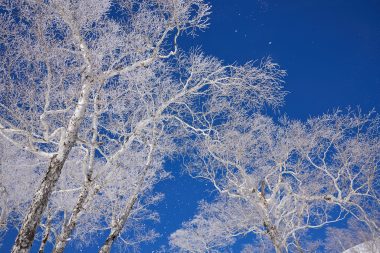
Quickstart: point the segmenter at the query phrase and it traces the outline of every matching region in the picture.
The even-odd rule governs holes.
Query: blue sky
[[[224,0],[212,1],[213,7],[213,14],[211,18],[211,27],[195,40],[195,44],[201,44],[203,49],[208,53],[230,62],[236,61],[240,63],[254,59],[270,56],[284,69],[288,72],[285,89],[291,92],[286,99],[286,104],[281,111],[297,118],[305,118],[311,115],[320,114],[332,108],[360,105],[366,110],[379,106],[380,102],[380,45],[380,2],[368,0],[361,1],[357,0],[344,1],[340,0],[312,0],[304,1],[300,0],[284,1],[277,0],[271,1],[257,0],[253,1],[243,0],[228,1]]]
[[[310,116],[316,116],[333,109],[360,105],[364,112],[373,109],[380,111],[380,0],[374,0],[232,0],[212,0],[211,27],[194,39],[189,37],[182,38],[179,43],[184,48],[200,46],[205,53],[222,59],[227,63],[241,63],[269,56],[289,73],[286,78],[285,89],[290,92],[286,98],[286,104],[280,109],[280,113],[286,113],[292,119],[306,119]],[[158,185],[157,190],[165,193],[166,197],[157,207],[161,217],[161,222],[155,225],[157,231],[163,235],[154,244],[142,245],[141,252],[152,252],[167,244],[167,236],[180,227],[182,222],[190,219],[196,211],[197,202],[204,198],[210,198],[213,189],[204,182],[197,181],[182,173],[178,162],[167,163],[167,168],[175,177]],[[13,242],[9,236],[5,242],[5,248],[10,247]],[[68,248],[66,252],[77,252],[73,248]],[[90,249],[85,252],[94,252]]]

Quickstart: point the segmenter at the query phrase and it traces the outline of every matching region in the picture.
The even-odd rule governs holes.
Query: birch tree
[[[24,216],[26,207],[31,198],[36,187],[35,182],[40,180],[40,178],[44,171],[46,164],[43,160],[37,159],[34,155],[6,144],[6,143],[3,139],[0,143],[0,151],[1,155],[0,160],[0,176],[1,180],[0,185],[0,233],[6,233],[9,227],[18,227],[21,222],[20,217]],[[21,164],[16,169],[15,156]],[[33,171],[33,173],[25,173],[28,171]],[[19,179],[19,183],[15,182]],[[28,177],[24,176],[28,174]],[[24,194],[20,194],[21,191]]]
[[[306,252],[309,246],[306,237],[311,230],[330,226],[335,223],[352,219],[358,222],[368,232],[367,237],[374,239],[379,236],[379,177],[378,168],[380,160],[379,117],[372,113],[366,115],[350,111],[346,114],[337,112],[310,119],[305,123],[283,119],[281,124],[274,124],[269,118],[258,115],[253,116],[251,120],[246,119],[218,131],[218,135],[205,138],[204,145],[199,151],[199,162],[192,171],[194,175],[211,181],[221,195],[214,203],[203,204],[194,219],[183,224],[183,228],[171,234],[171,243],[174,248],[187,252],[215,252],[233,243],[237,237],[253,233],[257,240],[254,244],[262,246],[269,241],[272,249],[277,252]]]
[[[46,245],[50,243],[54,247],[53,252],[63,251],[66,245],[70,242],[79,247],[96,243],[99,234],[106,234],[118,216],[123,214],[123,210],[126,203],[133,199],[133,205],[129,207],[122,229],[118,234],[118,246],[129,250],[138,248],[139,243],[152,240],[159,235],[148,227],[143,225],[143,221],[150,220],[157,221],[158,215],[149,208],[163,197],[159,193],[152,194],[152,188],[156,182],[166,177],[167,173],[162,170],[159,161],[149,165],[149,169],[141,170],[145,159],[143,155],[145,151],[133,155],[133,159],[126,161],[107,171],[106,177],[102,177],[105,166],[101,163],[95,164],[93,174],[95,175],[93,182],[95,186],[90,188],[86,199],[81,197],[85,186],[86,175],[83,160],[86,151],[74,148],[67,159],[55,189],[52,193],[45,213],[40,224],[41,232],[37,233],[37,241],[41,240],[39,252],[43,252]],[[33,189],[37,188],[45,169],[46,163],[37,160],[35,156],[27,152],[8,146],[8,148],[0,148],[3,154],[0,167],[1,171],[3,200],[0,206],[2,221],[1,233],[6,233],[8,228],[18,228],[33,194]],[[83,200],[81,211],[76,208],[79,199]],[[25,166],[16,166],[19,161],[25,161]],[[8,142],[2,142],[2,147]],[[16,179],[20,183],[15,183]]]
[[[380,241],[379,237],[374,238],[372,234],[364,224],[354,218],[350,218],[347,223],[347,227],[341,228],[331,227],[327,229],[327,234],[323,249],[332,252],[343,252],[347,253],[352,252],[377,252],[380,245]]]
[[[44,160],[47,168],[40,180],[23,221],[12,252],[27,252],[31,246],[38,226],[45,211],[46,219],[44,226],[54,231],[47,206],[49,202],[66,210],[63,223],[61,233],[56,232],[55,252],[62,252],[67,241],[78,227],[79,219],[84,219],[98,196],[98,192],[109,187],[98,178],[112,178],[129,174],[120,170],[120,164],[138,161],[134,166],[140,169],[136,184],[123,193],[124,206],[110,216],[100,213],[100,217],[111,217],[110,235],[106,242],[104,252],[108,252],[114,240],[119,236],[135,205],[139,207],[139,194],[152,187],[146,181],[159,165],[163,158],[172,154],[184,139],[198,141],[205,135],[213,134],[211,126],[225,124],[237,115],[250,113],[265,104],[276,106],[282,103],[284,93],[281,89],[281,82],[284,72],[267,58],[257,65],[250,63],[241,66],[224,64],[216,58],[203,55],[200,51],[182,52],[178,47],[178,37],[184,33],[191,34],[207,28],[210,6],[201,0],[148,1],[122,0],[61,1],[18,0],[14,1],[1,1],[0,121],[0,136],[17,149],[30,153]],[[73,189],[79,189],[67,195],[67,201],[60,205],[52,199],[53,192],[62,190],[56,189],[64,167],[72,150],[81,151],[81,165],[71,169],[85,175]],[[97,163],[101,167],[95,174]]]

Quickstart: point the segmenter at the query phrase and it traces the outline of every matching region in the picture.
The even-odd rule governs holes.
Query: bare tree
[[[0,160],[0,210],[0,232],[5,233],[9,227],[18,227],[21,222],[20,218],[25,214],[25,208],[30,201],[33,195],[33,192],[36,188],[36,181],[39,182],[46,166],[46,161],[39,159],[32,154],[18,149],[13,146],[9,145],[1,138],[0,145],[0,151],[1,155]],[[17,162],[15,158],[15,157],[17,157]],[[28,172],[34,172],[32,173],[26,173]],[[16,163],[20,162],[19,165]]]
[[[103,163],[95,164],[93,182],[95,186],[90,188],[87,199],[81,198],[85,185],[86,175],[83,160],[86,152],[74,148],[70,154],[65,164],[60,178],[50,198],[46,212],[40,224],[43,233],[37,235],[37,240],[41,240],[39,252],[44,252],[45,245],[49,242],[53,245],[56,252],[63,250],[68,242],[76,242],[79,246],[84,240],[89,244],[94,242],[91,237],[96,238],[99,233],[105,233],[114,226],[114,219],[121,214],[126,202],[130,199],[134,199],[134,204],[130,209],[122,231],[119,231],[118,237],[121,244],[129,248],[136,248],[139,243],[157,238],[157,234],[153,230],[149,231],[141,226],[146,219],[157,220],[158,215],[148,209],[163,197],[159,194],[152,194],[152,188],[156,182],[166,177],[167,173],[162,170],[161,164],[157,159],[148,169],[142,170],[145,150],[141,150],[139,154],[134,154],[133,159],[125,160],[121,159],[117,167],[107,169],[107,174],[103,173],[106,167]],[[34,155],[10,146],[6,149],[0,148],[3,153],[1,167],[2,189],[5,195],[0,209],[2,216],[2,233],[5,233],[7,228],[13,227],[18,228],[27,206],[31,200],[33,189],[37,188],[45,169],[46,162],[38,161]],[[76,208],[79,199],[83,199],[82,208],[79,213]],[[19,161],[25,161],[25,166],[18,166]],[[7,142],[2,142],[0,147],[6,147]],[[21,183],[15,183],[16,179]]]
[[[221,196],[216,202],[201,207],[199,214],[194,219],[184,224],[184,228],[177,231],[171,236],[171,245],[187,252],[205,252],[209,245],[226,246],[233,242],[236,236],[254,233],[258,239],[264,237],[271,242],[272,247],[276,252],[291,251],[306,252],[308,241],[304,239],[310,229],[318,229],[349,218],[354,219],[367,229],[369,237],[375,238],[379,237],[379,177],[378,168],[380,160],[379,117],[372,113],[366,115],[350,111],[346,114],[338,112],[311,119],[304,123],[283,119],[281,123],[276,125],[268,118],[255,114],[251,120],[246,119],[218,129],[218,134],[205,138],[204,145],[197,154],[202,158],[192,171],[195,176],[211,180]],[[206,243],[194,245],[193,240],[210,240]],[[214,235],[205,238],[202,234]]]
[[[45,212],[46,218],[45,227],[56,237],[55,251],[61,253],[74,231],[80,231],[79,220],[91,217],[111,217],[110,235],[105,246],[109,250],[115,238],[119,236],[134,209],[141,207],[139,197],[147,189],[152,188],[147,182],[159,167],[163,157],[171,155],[184,139],[199,141],[205,136],[214,134],[212,125],[225,125],[237,115],[246,115],[264,104],[281,105],[284,94],[281,89],[281,78],[285,73],[268,59],[256,66],[252,62],[242,66],[226,65],[212,57],[205,56],[197,50],[184,54],[178,49],[177,40],[182,33],[193,33],[208,26],[209,5],[200,0],[147,1],[129,0],[86,0],[65,1],[17,0],[13,1],[1,1],[1,39],[4,43],[0,63],[0,135],[12,146],[39,157],[48,165],[37,186],[33,199],[23,221],[12,252],[27,252],[31,246],[38,226],[50,201],[52,211]],[[127,177],[129,169],[136,172],[136,185],[125,189],[120,201],[111,203],[117,205],[124,201],[122,208],[116,209],[118,213],[108,214],[90,207],[103,195],[96,193],[111,190],[110,182],[116,177]],[[73,159],[81,163],[74,166],[65,163],[74,149]],[[65,165],[75,171],[73,176],[69,173],[61,179]],[[48,218],[49,212],[63,214],[60,218]],[[125,171],[121,171],[122,164],[127,164]],[[62,228],[57,233],[57,223]],[[61,181],[64,188],[57,188]]]
[[[380,237],[374,237],[366,225],[352,217],[348,220],[347,225],[343,228],[329,227],[327,230],[327,234],[326,239],[324,243],[324,249],[330,252],[358,253],[371,252],[377,252],[379,248],[380,244]]]

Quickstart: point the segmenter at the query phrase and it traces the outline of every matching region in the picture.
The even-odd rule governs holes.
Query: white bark
[[[194,146],[214,131],[212,120],[233,121],[235,117],[259,108],[264,104],[276,106],[282,103],[284,95],[281,84],[285,72],[269,60],[264,60],[258,67],[250,63],[241,66],[233,65],[223,66],[221,61],[196,51],[173,58],[179,51],[177,41],[180,34],[206,28],[211,7],[202,0],[163,1],[159,0],[139,1],[78,0],[70,1],[29,1],[15,0],[2,3],[2,9],[9,11],[0,16],[1,35],[8,41],[0,60],[0,135],[14,146],[48,160],[48,169],[39,186],[33,185],[37,189],[14,246],[13,252],[27,252],[32,244],[35,232],[50,199],[57,213],[64,212],[64,218],[56,216],[51,228],[62,233],[56,239],[55,252],[62,252],[74,229],[79,232],[78,238],[84,240],[87,226],[93,231],[105,230],[94,218],[109,220],[109,216],[119,217],[118,225],[113,227],[104,248],[110,248],[123,229],[136,205],[144,201],[145,189],[125,184],[129,179],[135,183],[145,165],[151,129],[159,126],[163,134],[153,140],[157,145],[157,156],[151,172],[161,172],[162,159],[180,151],[174,140],[197,135]],[[85,151],[88,165],[84,181],[77,180],[78,171],[64,171],[73,149]],[[128,21],[111,19],[108,15],[111,2],[126,8]],[[94,181],[100,182],[102,194],[95,195]],[[102,111],[97,115],[97,103],[90,104],[100,96]],[[150,174],[147,189],[160,179]],[[102,167],[93,176],[94,162]],[[27,28],[17,19],[27,20]],[[99,210],[94,209],[95,202],[100,206]],[[111,206],[111,212],[105,207],[106,203]],[[58,181],[59,187],[52,195]],[[2,208],[2,216],[7,213]],[[128,196],[129,202],[123,203]],[[74,159],[82,157],[73,155]]]
[[[49,238],[49,237],[51,230],[51,220],[52,218],[49,213],[46,221],[45,228],[43,236],[38,253],[43,253],[45,249],[45,247]]]
[[[70,151],[75,144],[79,128],[84,116],[88,102],[88,98],[91,86],[91,82],[87,82],[83,87],[74,114],[70,120],[66,133],[63,139],[61,140],[59,149],[57,154],[52,157],[47,171],[45,176],[33,198],[33,200],[28,212],[23,221],[22,227],[20,229],[14,245],[12,249],[12,253],[22,252],[28,252],[33,242],[37,228],[43,213],[46,208],[50,196],[60,176],[64,164]]]
[[[151,145],[145,166],[143,171],[138,181],[134,192],[126,204],[124,209],[121,214],[120,217],[116,218],[114,224],[111,228],[110,234],[108,236],[105,242],[99,251],[99,253],[109,253],[115,240],[120,234],[132,211],[136,202],[141,194],[142,189],[141,189],[144,183],[145,177],[149,169],[152,162],[154,149],[154,144]]]

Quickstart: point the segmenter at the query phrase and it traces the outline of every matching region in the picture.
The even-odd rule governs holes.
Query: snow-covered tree
[[[121,247],[136,248],[140,242],[153,240],[158,235],[152,229],[144,228],[143,223],[146,219],[157,220],[157,214],[148,209],[163,197],[159,194],[152,194],[152,188],[156,182],[166,177],[167,173],[163,171],[159,162],[146,164],[145,149],[138,153],[134,154],[133,159],[126,161],[121,160],[117,167],[108,168],[103,162],[95,163],[92,182],[93,186],[86,185],[86,168],[83,162],[85,151],[74,148],[67,159],[55,189],[52,193],[44,216],[40,225],[42,233],[37,234],[37,238],[41,240],[40,251],[42,253],[47,242],[54,244],[54,252],[62,252],[68,242],[74,242],[79,246],[94,243],[90,238],[97,238],[98,234],[112,229],[119,217],[123,215],[126,217],[118,237]],[[2,181],[2,202],[0,206],[2,224],[1,231],[4,235],[8,228],[14,227],[18,228],[30,202],[34,191],[38,186],[46,169],[47,160],[38,160],[36,156],[25,151],[9,146],[5,147],[6,142],[2,142],[0,148],[2,153],[0,169]],[[124,210],[128,205],[128,214]],[[84,191],[88,193],[84,199]],[[21,160],[23,165],[19,166]]]
[[[237,237],[251,233],[255,235],[256,245],[262,247],[270,242],[271,248],[277,252],[305,252],[309,246],[306,237],[310,230],[323,228],[338,222],[353,219],[360,223],[368,238],[379,238],[379,176],[378,169],[380,161],[380,131],[379,117],[373,113],[363,115],[359,112],[350,111],[346,113],[337,112],[310,119],[305,123],[283,119],[277,124],[267,117],[256,115],[221,127],[216,135],[207,135],[195,158],[201,157],[195,166],[189,168],[194,175],[211,181],[221,195],[211,204],[202,204],[198,214],[191,220],[183,224],[182,228],[171,235],[171,243],[174,248],[187,252],[212,252],[232,244]]]
[[[170,1],[154,0],[75,0],[71,1],[55,0],[23,0],[7,1],[0,1],[0,55],[0,134],[4,145],[32,154],[45,164],[45,169],[34,182],[35,192],[28,209],[22,214],[24,218],[12,252],[27,252],[31,246],[41,219],[48,238],[49,231],[55,235],[55,252],[61,252],[75,231],[87,231],[80,228],[80,219],[95,217],[108,225],[109,236],[101,252],[108,252],[115,239],[119,237],[134,211],[144,206],[139,197],[163,176],[161,165],[164,158],[182,150],[178,148],[186,140],[192,140],[194,146],[205,136],[216,134],[213,130],[213,125],[226,125],[238,115],[248,115],[264,104],[276,106],[282,103],[284,94],[281,89],[281,78],[285,73],[267,58],[257,65],[250,63],[241,66],[227,65],[213,57],[204,56],[198,49],[188,53],[181,51],[177,42],[179,36],[185,33],[192,34],[207,27],[210,6],[202,0],[174,0]],[[113,205],[112,211],[97,210],[94,206],[106,206],[108,202]],[[25,162],[22,157],[14,156],[16,166],[22,167]],[[123,180],[131,180],[134,184],[123,187]],[[97,228],[96,220],[88,223]],[[111,185],[114,181],[122,185]],[[33,172],[25,169],[26,174]]]

